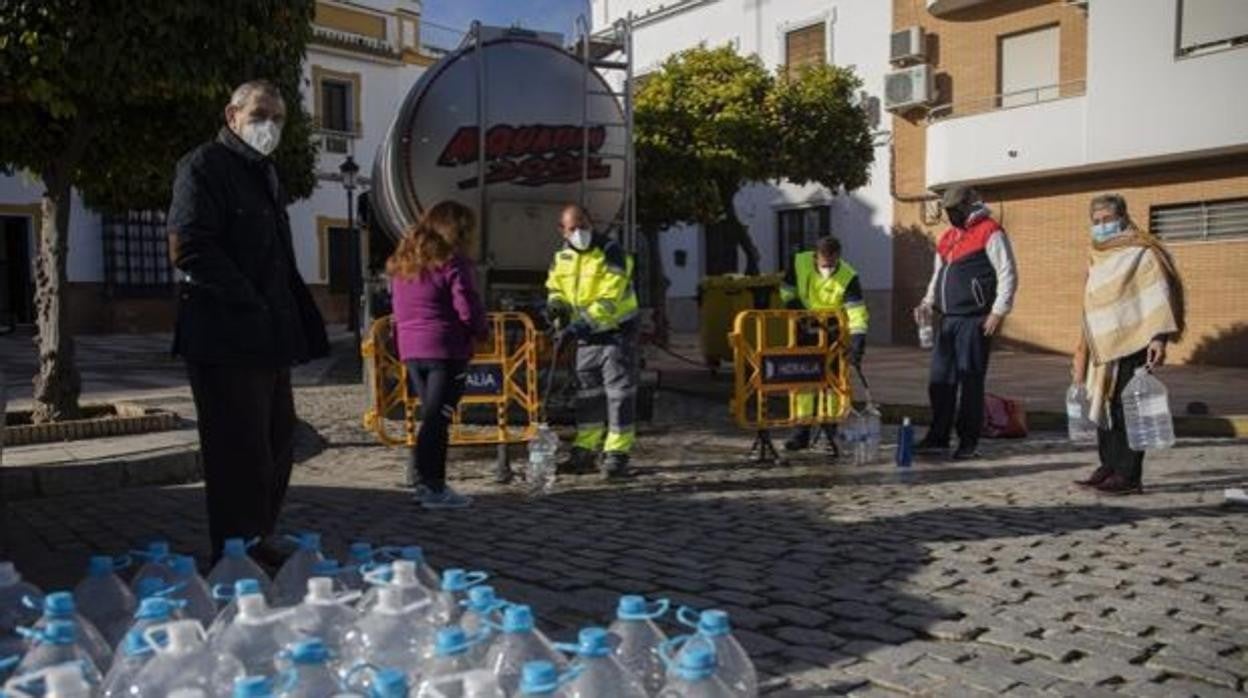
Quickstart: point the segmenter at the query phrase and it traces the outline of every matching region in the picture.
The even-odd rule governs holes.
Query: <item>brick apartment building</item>
[[[1159,235],[1171,249],[1187,284],[1189,333],[1171,354],[1179,362],[1248,366],[1248,91],[1248,7],[1240,0],[893,0],[892,56],[896,72],[884,101],[893,113],[894,275],[894,336],[899,342],[915,335],[907,311],[919,301],[930,273],[932,240],[946,227],[930,194],[957,183],[978,187],[1012,238],[1020,269],[1020,293],[1004,334],[1013,343],[1043,350],[1069,352],[1076,342],[1089,237],[1087,204],[1094,194],[1110,191],[1125,194],[1135,222]]]

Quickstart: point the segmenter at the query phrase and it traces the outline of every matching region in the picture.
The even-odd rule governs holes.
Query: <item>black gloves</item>
[[[572,309],[564,303],[555,302],[547,304],[543,312],[543,315],[547,325],[557,331],[561,330],[571,321]]]

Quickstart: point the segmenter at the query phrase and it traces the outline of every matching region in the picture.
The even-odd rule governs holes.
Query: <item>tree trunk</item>
[[[641,229],[641,234],[645,242],[645,262],[647,266],[645,300],[654,311],[656,340],[661,344],[667,344],[669,328],[666,303],[667,297],[668,280],[663,271],[663,263],[659,240],[659,232],[655,230]]]
[[[721,183],[719,190],[723,198],[722,205],[724,212],[724,230],[744,253],[747,259],[744,274],[754,276],[760,273],[761,256],[757,247],[749,234],[748,229],[739,221],[735,209],[734,199],[738,189],[735,184],[727,185]]]
[[[77,416],[81,382],[74,360],[74,343],[68,327],[67,278],[68,236],[71,201],[71,189],[66,178],[56,171],[43,175],[45,190],[42,200],[42,222],[35,268],[35,297],[37,332],[35,342],[39,357],[39,372],[34,379],[34,408],[32,418],[35,423],[72,419]]]

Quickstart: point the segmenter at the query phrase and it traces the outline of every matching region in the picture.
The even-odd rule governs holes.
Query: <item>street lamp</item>
[[[348,323],[352,331],[356,348],[360,346],[361,338],[360,315],[359,310],[362,300],[363,279],[361,269],[362,252],[360,239],[355,230],[354,219],[354,194],[356,187],[356,177],[360,168],[349,154],[339,168],[342,183],[347,195],[347,209],[349,256],[350,265]]]

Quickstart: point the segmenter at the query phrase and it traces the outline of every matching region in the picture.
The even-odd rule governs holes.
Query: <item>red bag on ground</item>
[[[1026,414],[1022,401],[1008,398],[989,393],[985,395],[983,435],[989,438],[1023,438],[1027,436],[1027,423]]]

